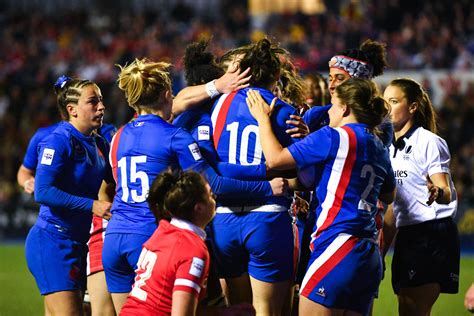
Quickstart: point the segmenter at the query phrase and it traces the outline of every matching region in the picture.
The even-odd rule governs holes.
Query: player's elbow
[[[280,165],[278,157],[272,156],[274,157],[266,157],[266,162],[267,168],[271,170],[272,169],[277,169]]]

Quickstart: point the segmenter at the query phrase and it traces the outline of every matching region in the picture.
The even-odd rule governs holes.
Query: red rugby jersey
[[[189,222],[173,218],[171,222],[161,220],[158,228],[144,246],[137,265],[135,282],[126,302],[119,315],[171,315],[172,297],[174,291],[183,291],[193,293],[200,298],[204,297],[209,269],[209,255],[208,250],[204,242],[205,232]]]

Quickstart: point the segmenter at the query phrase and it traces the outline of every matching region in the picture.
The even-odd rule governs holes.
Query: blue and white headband
[[[352,77],[368,79],[372,79],[373,75],[373,67],[366,62],[348,57],[343,55],[337,55],[333,56],[329,62],[329,68],[337,68],[342,70],[348,73]]]

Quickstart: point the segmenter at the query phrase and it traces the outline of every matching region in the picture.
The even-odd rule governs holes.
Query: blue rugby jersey
[[[265,165],[250,165],[244,166],[232,164],[232,165],[227,162],[219,161],[213,142],[213,128],[210,114],[208,112],[201,110],[190,110],[181,114],[173,121],[173,125],[180,127],[189,132],[198,144],[202,154],[209,164],[215,168],[219,174],[224,174],[228,177],[244,180],[258,180],[265,179],[266,175],[266,170]]]
[[[377,199],[380,193],[391,192],[395,187],[395,181],[387,149],[377,137],[371,133],[365,124],[348,124],[339,128],[325,127],[309,135],[301,141],[288,147],[289,151],[300,168],[315,165],[323,166],[321,179],[316,189],[317,197],[320,202],[316,210],[317,221],[312,236],[312,248],[332,238],[340,233],[345,233],[360,237],[373,238],[376,233],[376,225],[375,220]]]
[[[35,198],[41,205],[37,225],[53,232],[81,242],[86,242],[89,237],[89,233],[92,217],[92,205],[94,200],[98,198],[99,189],[103,180],[112,181],[110,168],[106,161],[108,149],[104,141],[94,136],[85,136],[67,122],[61,122],[54,131],[39,144],[39,154],[35,180]]]
[[[331,104],[321,106],[315,106],[309,109],[304,113],[302,118],[308,127],[311,132],[317,131],[323,127],[329,125],[329,117],[328,112],[331,107]]]
[[[117,185],[112,208],[112,217],[107,228],[107,233],[131,233],[147,235],[151,235],[156,228],[156,221],[147,204],[146,199],[150,186],[158,174],[169,168],[192,169],[198,172],[204,172],[214,193],[223,197],[230,195],[240,197],[251,195],[262,196],[272,196],[272,191],[268,182],[245,182],[227,178],[219,177],[212,168],[202,157],[198,146],[190,134],[184,130],[168,123],[158,116],[154,115],[141,115],[118,130],[112,141],[110,154],[109,158]]]
[[[216,100],[211,113],[211,117],[213,129],[213,142],[216,149],[219,160],[229,163],[229,167],[222,171],[224,176],[237,174],[232,171],[232,166],[258,166],[265,169],[265,158],[260,144],[258,124],[249,111],[246,102],[247,92],[249,89],[258,90],[269,105],[275,96],[268,90],[261,88],[252,87],[233,92],[229,94],[225,94]],[[274,112],[271,117],[272,127],[275,134],[280,143],[285,147],[293,143],[294,140],[285,132],[290,126],[286,122],[292,114],[297,114],[297,110],[290,105],[280,100],[275,105]],[[245,199],[227,199],[221,203],[224,205],[254,205],[277,204],[289,206],[290,200],[285,197],[276,197],[260,199],[253,196],[249,196]],[[249,176],[241,174],[239,178],[244,178]]]

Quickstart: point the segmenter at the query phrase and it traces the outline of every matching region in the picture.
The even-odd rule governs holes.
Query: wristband
[[[215,83],[216,80],[209,81],[211,82],[206,83],[205,88],[206,92],[211,99],[219,95],[220,95],[220,93],[217,89]]]

